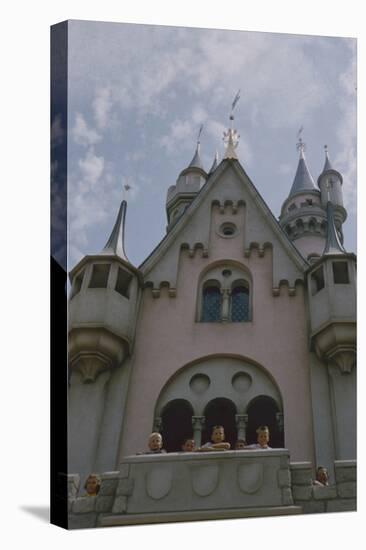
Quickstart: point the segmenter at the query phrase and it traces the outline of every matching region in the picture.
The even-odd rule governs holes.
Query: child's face
[[[225,438],[224,429],[222,428],[217,428],[212,431],[211,439],[213,443],[218,443],[223,442]]]
[[[259,432],[257,439],[258,444],[261,446],[265,446],[268,444],[269,440],[269,432],[267,431],[263,431]]]
[[[328,480],[328,474],[326,469],[324,468],[322,468],[318,470],[317,475],[317,479],[320,483],[327,484]]]
[[[155,451],[161,449],[162,443],[162,437],[159,435],[155,435],[157,436],[152,436],[149,440],[149,446],[150,450]]]
[[[186,440],[182,446],[182,450],[185,452],[193,452],[195,447],[194,440],[188,439],[190,440]]]
[[[93,495],[96,494],[98,483],[97,479],[94,477],[92,477],[88,479],[86,485],[86,491],[89,495]]]
[[[235,445],[235,449],[237,450],[244,449],[245,447],[245,445],[243,441],[238,441]]]

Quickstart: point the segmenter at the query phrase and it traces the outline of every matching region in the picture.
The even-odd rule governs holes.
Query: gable
[[[201,249],[204,257],[209,257],[214,253],[215,239],[219,232],[218,219],[215,211],[221,213],[221,225],[225,222],[233,224],[238,229],[239,237],[235,240],[238,244],[237,259],[245,263],[245,258],[251,254],[253,249],[258,249],[261,255],[268,248],[272,248],[273,264],[273,287],[278,288],[281,281],[287,281],[292,288],[298,279],[303,279],[303,271],[309,266],[288,238],[238,161],[234,160],[223,160],[219,166],[207,181],[181,218],[140,267],[146,281],[156,289],[163,283],[172,289],[176,288],[181,247],[189,250],[192,255],[196,249]]]

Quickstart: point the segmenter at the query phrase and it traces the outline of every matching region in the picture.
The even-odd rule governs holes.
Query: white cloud
[[[79,145],[88,146],[95,144],[101,140],[101,136],[95,129],[90,127],[85,120],[82,114],[78,112],[75,116],[75,120],[74,125],[71,131],[71,135],[76,143]]]
[[[97,90],[93,103],[94,116],[97,126],[102,129],[105,129],[109,120],[110,120],[111,110],[113,105],[111,87],[104,87]]]
[[[189,149],[191,147],[192,151],[195,144],[195,133],[196,125],[190,120],[181,120],[177,119],[171,124],[170,128],[169,133],[161,137],[159,140],[160,145],[164,147],[168,153],[172,153],[177,150],[178,146],[180,148]]]
[[[357,123],[356,102],[356,58],[355,54],[356,40],[349,40],[348,45],[352,55],[351,59],[346,70],[340,75],[339,79],[341,86],[344,91],[344,95],[341,101],[341,109],[342,115],[338,123],[337,132],[337,136],[341,149],[334,162],[335,167],[342,173],[344,182],[343,189],[343,196],[346,208],[355,215],[356,211],[357,183],[356,128]]]
[[[91,147],[86,153],[86,155],[78,161],[78,165],[80,169],[84,181],[92,186],[94,186],[100,178],[103,172],[104,166],[104,157],[96,155]]]

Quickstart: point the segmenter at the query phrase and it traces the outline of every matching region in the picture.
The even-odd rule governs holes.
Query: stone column
[[[230,295],[231,293],[229,289],[225,288],[221,290],[222,296],[222,321],[229,321],[230,317]]]
[[[69,471],[80,474],[81,483],[83,483],[87,475],[94,471],[97,455],[100,433],[100,428],[102,421],[104,412],[106,387],[110,379],[111,371],[106,370],[97,375],[93,383],[89,377],[91,369],[86,369],[87,378],[83,372],[75,370],[72,374],[70,381],[68,405],[69,412],[68,427],[68,459]]]
[[[246,429],[248,421],[248,415],[246,414],[237,414],[236,416],[235,414],[235,418],[237,429],[237,439],[241,439],[246,441]]]
[[[202,442],[202,431],[204,427],[205,423],[205,417],[203,416],[192,416],[193,435],[196,447],[200,447]]]
[[[355,397],[356,393],[356,371],[355,367],[348,369],[342,369],[339,364],[332,361],[328,363],[328,370],[330,382],[332,416],[335,446],[335,450],[336,460],[352,460],[356,459],[356,401]]]

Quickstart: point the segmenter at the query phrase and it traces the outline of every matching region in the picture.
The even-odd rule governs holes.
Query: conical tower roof
[[[216,169],[218,165],[218,153],[216,150],[216,152],[213,163],[208,173],[210,174],[213,173]]]
[[[202,170],[204,170],[200,154],[200,143],[198,140],[196,150],[191,162],[188,167],[189,168],[198,168]]]
[[[325,161],[323,169],[317,180],[319,186],[320,181],[322,177],[326,172],[331,171],[337,175],[339,176],[341,183],[343,183],[343,179],[341,174],[334,168],[329,159],[328,150],[327,146],[324,146],[325,152]]]
[[[120,206],[116,221],[110,236],[106,244],[100,254],[105,255],[117,255],[125,261],[130,263],[125,252],[124,245],[125,221],[127,206],[127,202],[123,200]]]
[[[304,153],[305,145],[300,139],[298,146],[300,153],[298,165],[294,180],[291,188],[289,196],[295,195],[300,192],[312,191],[316,189],[314,181],[307,166]]]

